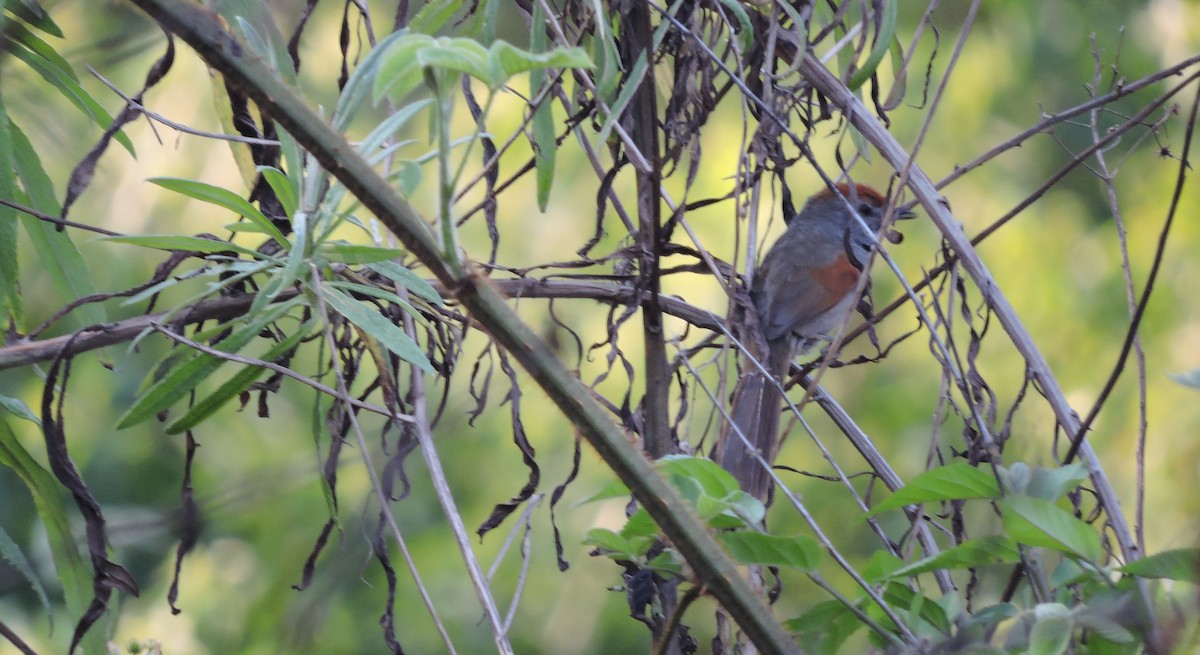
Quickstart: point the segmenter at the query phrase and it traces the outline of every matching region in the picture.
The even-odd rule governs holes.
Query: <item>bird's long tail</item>
[[[714,451],[714,459],[737,479],[743,490],[764,501],[771,486],[771,478],[760,462],[752,454],[738,433],[739,430],[769,464],[773,464],[777,451],[782,396],[776,381],[768,379],[757,366],[750,364],[741,375],[735,388],[730,415],[731,421],[725,425]],[[792,357],[792,344],[789,336],[767,343],[767,358],[761,361],[777,381],[787,372]]]

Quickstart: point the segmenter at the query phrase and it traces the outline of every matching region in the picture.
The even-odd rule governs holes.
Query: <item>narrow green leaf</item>
[[[550,68],[560,69],[573,68],[593,69],[593,64],[584,50],[576,47],[564,48],[560,47],[543,52],[534,53],[516,47],[506,41],[496,40],[487,51],[487,60],[493,76],[499,78],[498,83],[502,83],[509,77],[525,72]]]
[[[148,181],[161,187],[201,201],[222,207],[248,219],[260,227],[286,249],[291,247],[289,242],[270,219],[243,197],[227,189],[194,180],[167,177],[149,178]]]
[[[721,5],[736,18],[738,25],[737,35],[740,47],[742,53],[748,53],[754,42],[755,36],[752,23],[743,3],[733,0],[720,0]]]
[[[1051,502],[1026,496],[1010,496],[1001,500],[1002,517],[1007,534],[1018,542],[1027,545],[1049,548],[1094,562],[1099,561],[1103,554],[1099,535],[1094,528]]]
[[[718,539],[737,562],[747,565],[777,566],[788,567],[808,572],[815,571],[821,560],[821,548],[814,539],[803,535],[788,537],[767,534],[751,531],[734,531],[717,534]]]
[[[74,72],[67,61],[50,45],[27,29],[23,24],[17,21],[8,21],[3,24],[4,35],[10,39],[19,43],[43,58],[49,65],[58,69],[60,73],[75,82],[79,82],[78,76]]]
[[[322,288],[322,296],[334,311],[339,313],[369,336],[379,342],[402,359],[431,374],[436,373],[416,342],[401,329],[380,314],[358,301],[328,286]]]
[[[19,418],[30,421],[40,426],[41,422],[40,418],[33,413],[23,400],[7,396],[0,395],[0,409],[1,409]]]
[[[257,252],[230,242],[183,235],[145,235],[139,236],[100,237],[96,240],[115,242],[161,250],[172,251],[183,251],[210,254],[235,252],[253,257],[262,256]]]
[[[56,289],[65,301],[72,301],[97,293],[93,278],[85,261],[67,231],[28,215],[20,214],[21,222],[35,249],[39,265],[50,277]],[[61,206],[58,201],[51,180],[43,168],[39,157],[22,131],[4,116],[3,120],[8,123],[14,165],[25,192],[30,207],[51,216],[61,215]],[[91,325],[106,322],[106,314],[100,303],[88,303],[75,310],[82,324]]]
[[[618,118],[623,114],[625,108],[631,100],[637,89],[641,84],[648,68],[645,52],[639,54],[632,67],[629,75],[622,86],[615,101],[609,107],[610,111],[598,134],[598,140],[603,143],[607,140],[610,132]]]
[[[403,287],[415,295],[438,306],[443,306],[444,302],[435,289],[425,280],[409,269],[393,261],[382,261],[368,264],[366,268],[382,275]]]
[[[1200,548],[1187,548],[1166,551],[1149,556],[1127,564],[1116,570],[1142,577],[1170,579],[1189,582],[1193,584],[1200,584]]]
[[[32,0],[4,0],[4,8],[10,11],[23,21],[55,37],[64,38],[61,30],[44,9],[36,2]]]
[[[5,50],[27,64],[55,88],[90,120],[103,129],[107,129],[112,123],[112,116],[85,90],[73,79],[74,73],[63,70],[36,52],[20,44],[11,41]],[[135,154],[132,142],[121,130],[112,137],[125,148],[131,155]]]
[[[92,578],[90,567],[80,554],[62,496],[61,489],[52,475],[35,460],[24,448],[6,420],[0,416],[0,464],[14,471],[31,495],[39,517],[45,529],[57,576],[62,585],[67,606],[72,615],[78,615],[85,610],[91,600]]]
[[[399,249],[341,242],[329,242],[321,244],[319,250],[320,256],[331,262],[338,262],[353,265],[374,263],[392,260],[404,256],[404,251]]]
[[[221,386],[217,391],[202,398],[180,418],[169,425],[166,429],[166,434],[178,434],[196,426],[251,386],[267,369],[256,366],[245,366]],[[310,321],[283,340],[271,347],[260,359],[271,362],[286,354],[299,344],[302,339],[308,335],[315,322]]]
[[[47,617],[52,621],[51,605],[44,587],[35,573],[28,559],[18,545],[0,525],[0,554],[29,584],[36,594]]]
[[[19,284],[20,274],[18,244],[18,219],[15,210],[5,205],[0,205],[0,323],[10,323],[20,329],[24,327],[24,313],[23,300]],[[0,198],[15,199],[18,191],[15,185],[16,172],[13,160],[9,125],[4,107],[0,97]]]
[[[553,96],[547,92],[531,118],[531,123],[533,139],[532,146],[535,158],[537,197],[539,209],[544,213],[547,207],[549,194],[553,184],[557,153],[556,132],[552,110]],[[547,47],[547,40],[544,9],[541,2],[535,2],[531,26],[531,36],[530,49],[534,52],[543,52]],[[533,98],[540,94],[549,80],[545,71],[541,69],[530,72],[530,97]]]
[[[298,208],[298,197],[296,193],[296,186],[289,180],[287,175],[277,168],[269,166],[258,166],[257,169],[276,195],[286,215],[290,218],[295,214]]]
[[[123,429],[147,420],[167,409],[190,392],[224,364],[225,360],[207,354],[197,353],[194,357],[177,366],[140,396],[118,421],[117,429]],[[272,305],[260,314],[253,316],[242,326],[213,346],[216,350],[227,353],[237,353],[251,341],[259,336],[262,330],[298,304],[295,300]]]
[[[420,111],[432,103],[432,99],[427,98],[415,101],[397,110],[373,129],[362,141],[359,145],[359,151],[366,157],[370,157],[401,129]]]
[[[983,498],[997,498],[1001,493],[995,479],[990,473],[965,463],[957,463],[931,470],[918,476],[868,512],[867,517],[897,508],[928,502]]]
[[[404,38],[409,32],[403,28],[381,39],[372,50],[367,53],[350,76],[340,94],[332,117],[331,123],[337,131],[344,133],[363,102],[370,96],[375,85],[378,81],[379,69],[385,55],[394,43]],[[295,162],[288,162],[289,171],[300,171],[299,160]]]
[[[1016,563],[1020,558],[1016,543],[1012,538],[1000,535],[992,535],[966,541],[959,545],[901,568],[893,572],[893,577],[905,577],[937,570],[946,570],[965,569],[991,565]]]
[[[379,299],[399,307],[415,319],[423,320],[422,316],[410,304],[395,293],[369,285],[340,281],[331,281],[324,284],[352,294],[360,294],[365,296]]]
[[[895,32],[898,0],[884,0],[881,6],[877,5],[883,13],[870,54],[865,62],[851,77],[846,86],[852,91],[862,86],[874,73],[882,59],[889,49]]]

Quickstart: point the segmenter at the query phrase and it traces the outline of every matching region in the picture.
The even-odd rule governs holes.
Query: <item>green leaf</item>
[[[1137,639],[1133,633],[1115,621],[1099,614],[1085,611],[1075,613],[1074,619],[1076,624],[1109,641],[1119,644],[1133,644]]]
[[[815,571],[821,560],[822,551],[818,543],[812,538],[801,535],[790,537],[768,534],[746,530],[718,533],[717,538],[739,564],[787,567],[807,572]]]
[[[1185,373],[1177,374],[1169,374],[1168,377],[1174,381],[1182,385],[1197,389],[1200,389],[1200,369],[1196,369]]]
[[[575,507],[588,503],[619,498],[628,498],[630,494],[627,486],[619,479],[612,479],[599,490],[593,494],[582,499],[572,506]]]
[[[1127,564],[1116,570],[1141,577],[1170,579],[1200,584],[1200,548],[1185,548],[1166,551],[1149,556]]]
[[[358,301],[328,286],[322,288],[322,296],[332,309],[343,316],[366,334],[380,343],[402,359],[430,374],[435,373],[434,369],[415,341],[402,330],[380,314]]]
[[[1039,619],[1030,630],[1028,655],[1060,655],[1066,651],[1069,645],[1072,626],[1071,620],[1067,616],[1053,615]]]
[[[389,139],[420,111],[432,103],[432,99],[425,98],[411,103],[397,110],[386,119],[379,123],[359,144],[359,151],[366,157],[371,157]]]
[[[435,42],[432,36],[411,32],[398,37],[381,56],[373,90],[373,98],[376,103],[386,95],[391,101],[398,104],[411,92],[423,83],[424,71],[417,61],[417,52]]]
[[[31,411],[24,401],[8,396],[0,395],[0,409],[1,409],[15,416],[32,422],[40,426],[41,422],[40,418]]]
[[[497,76],[489,65],[489,52],[479,43],[469,38],[457,37],[438,37],[433,43],[417,49],[415,53],[416,64],[424,68],[435,68],[462,73],[479,80],[493,88],[503,83],[503,79],[497,79]]]
[[[398,307],[418,320],[423,320],[422,316],[405,300],[393,292],[373,286],[343,281],[328,281],[325,285],[353,294],[358,294],[382,300]]]
[[[850,636],[864,625],[849,607],[836,600],[830,600],[818,604],[801,616],[786,622],[784,627],[797,635],[797,641],[805,645],[805,652],[815,655],[834,655],[839,652],[841,646]]]
[[[405,37],[408,32],[402,29],[391,34],[380,40],[373,49],[364,56],[347,81],[339,96],[337,105],[330,122],[338,132],[345,132],[354,116],[378,81],[379,69],[384,56],[395,42]],[[288,170],[300,171],[299,167],[292,168],[290,163]]]
[[[194,180],[166,177],[150,178],[148,181],[161,187],[201,201],[222,207],[248,219],[274,238],[285,249],[290,248],[290,244],[272,221],[246,199],[227,189]]]
[[[722,498],[741,490],[736,480],[730,473],[708,458],[685,455],[670,455],[656,460],[655,464],[662,474],[669,479],[673,474],[692,479],[698,482],[705,494],[715,498]]]
[[[196,353],[192,358],[177,366],[155,383],[133,403],[118,422],[117,429],[124,429],[154,417],[188,394],[224,364],[226,360],[203,353]],[[232,354],[236,353],[253,340],[269,325],[300,303],[296,299],[271,306],[261,313],[250,317],[246,323],[213,346],[215,350]]]
[[[51,605],[45,590],[24,552],[2,527],[0,527],[0,554],[30,585],[37,596],[48,619],[52,622]]]
[[[415,295],[428,301],[438,306],[444,306],[442,298],[428,282],[409,269],[393,261],[382,261],[369,264],[365,267],[382,275],[403,287]]]
[[[141,236],[100,237],[96,240],[115,242],[161,250],[172,251],[183,251],[210,254],[234,252],[259,258],[262,254],[230,242],[183,235],[146,235]]]
[[[868,512],[867,517],[897,508],[929,502],[983,498],[997,498],[1001,493],[995,479],[990,473],[965,463],[957,463],[931,470],[918,476]]]
[[[404,256],[404,251],[399,249],[341,242],[328,242],[320,245],[319,254],[328,261],[354,265],[374,263],[396,259]]]
[[[19,283],[20,275],[18,244],[18,221],[16,210],[5,205],[0,205],[0,323],[10,323],[19,329],[24,327],[24,305]],[[15,169],[13,160],[8,121],[0,97],[0,198],[15,199],[18,193],[15,183]]]
[[[34,246],[39,265],[50,277],[56,289],[65,300],[72,301],[98,293],[93,278],[85,261],[67,231],[23,213],[20,217],[26,232]],[[25,191],[30,207],[48,215],[57,216],[61,214],[61,206],[58,201],[51,181],[42,166],[39,157],[26,137],[16,125],[10,122],[0,106],[0,122],[8,124],[14,166]],[[106,314],[101,304],[89,303],[76,309],[81,324],[92,325],[106,322]]]
[[[250,387],[268,369],[257,366],[245,366],[227,381],[221,385],[217,391],[202,398],[180,418],[169,425],[166,429],[166,434],[178,434],[194,427],[217,411],[231,400]],[[309,321],[284,339],[271,347],[260,359],[268,362],[272,362],[288,353],[299,344],[302,339],[308,335],[316,321]]]
[[[873,44],[872,50],[864,64],[851,77],[846,86],[852,91],[858,89],[873,75],[880,62],[889,49],[895,32],[898,0],[885,0],[879,8],[883,13]]]
[[[647,60],[644,52],[638,54],[627,78],[621,88],[616,99],[609,107],[609,112],[598,134],[598,141],[603,142],[607,141],[609,133],[623,112],[641,83],[648,69]]]
[[[893,572],[892,577],[905,577],[938,570],[965,569],[991,565],[1016,563],[1020,559],[1016,541],[1006,536],[992,535],[966,541],[959,545],[901,568]]]
[[[4,0],[4,8],[11,12],[23,21],[55,37],[64,38],[61,30],[54,22],[49,15],[35,0]]]
[[[589,69],[593,67],[591,60],[583,49],[575,47],[565,48],[560,47],[545,52],[535,53],[520,49],[502,40],[496,40],[487,51],[487,60],[493,76],[497,79],[497,87],[510,77],[519,73],[550,68],[584,68]]]
[[[19,43],[43,58],[50,65],[56,68],[65,76],[78,84],[78,77],[74,72],[67,61],[59,55],[55,49],[25,27],[22,23],[15,21],[7,21],[3,23],[5,37]]]
[[[1001,500],[1000,505],[1006,533],[1018,542],[1026,545],[1049,548],[1094,562],[1099,561],[1103,554],[1100,537],[1094,528],[1051,502],[1026,496],[1010,496]]]
[[[1031,496],[1045,500],[1054,501],[1062,497],[1068,492],[1076,488],[1079,484],[1088,479],[1089,475],[1087,467],[1081,464],[1071,464],[1054,468],[1032,467],[1026,493]]]
[[[628,541],[612,530],[601,528],[595,528],[588,531],[585,535],[583,543],[599,549],[607,556],[619,559],[636,559],[635,548]]]
[[[553,182],[557,150],[556,133],[552,110],[553,96],[547,92],[531,117],[532,143],[536,167],[537,199],[540,211],[545,212]],[[535,2],[531,22],[530,50],[534,52],[543,52],[548,47],[545,23],[545,12],[541,2]],[[534,98],[542,92],[549,80],[545,71],[540,69],[530,72],[530,98]]]
[[[883,594],[884,601],[893,607],[902,609],[926,622],[936,630],[944,635],[949,635],[951,623],[943,609],[936,603],[905,585],[898,582],[893,582],[886,585]]]
[[[296,192],[296,187],[282,171],[274,167],[261,165],[256,168],[276,195],[285,213],[289,218],[295,215],[298,208],[298,200]]]
[[[72,615],[78,615],[85,610],[91,600],[92,578],[90,566],[81,556],[58,483],[50,473],[38,463],[24,448],[6,420],[0,416],[0,465],[6,466],[16,474],[32,496],[40,521],[44,527],[59,581],[62,585],[67,606]]]
[[[409,23],[409,30],[426,34],[433,34],[442,28],[463,6],[463,0],[430,0]]]
[[[112,116],[75,80],[75,74],[68,69],[61,69],[54,63],[35,51],[18,42],[8,41],[4,49],[28,65],[54,87],[89,119],[103,129],[107,129],[113,122]],[[135,154],[132,143],[122,130],[112,137],[125,148],[131,155]]]

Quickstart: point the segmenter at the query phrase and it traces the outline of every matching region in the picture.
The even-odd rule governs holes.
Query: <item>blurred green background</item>
[[[341,530],[321,558],[312,587],[300,593],[291,590],[326,517],[310,426],[314,394],[292,382],[269,400],[270,419],[229,408],[199,429],[195,487],[205,522],[200,544],[184,563],[178,617],[167,607],[184,445],[154,422],[118,432],[114,426],[167,344],[151,338],[77,358],[68,390],[65,423],[73,457],[107,513],[116,560],[130,568],[142,586],[142,598],[117,600],[114,642],[156,639],[171,653],[383,652],[378,622],[387,589],[366,544],[377,510],[357,452],[345,453],[340,474]],[[1200,3],[1190,1],[1048,3],[1025,0],[983,6],[916,160],[936,180],[1049,114],[1087,101],[1097,48],[1107,84],[1110,64],[1129,82],[1200,53]],[[1116,232],[1101,181],[1081,166],[979,248],[981,254],[1044,353],[1077,412],[1086,414],[1114,363],[1129,320]],[[571,569],[557,571],[547,497],[569,473],[574,433],[533,384],[525,384],[521,415],[541,467],[540,501],[531,513],[530,560],[511,635],[518,652],[605,653],[645,651],[650,640],[644,627],[629,618],[617,566],[589,555],[580,540],[589,528],[620,526],[625,506],[619,501],[575,506],[613,477],[590,449],[556,514]],[[1197,543],[1200,395],[1167,377],[1200,367],[1200,308],[1194,288],[1200,276],[1200,193],[1186,188],[1142,332],[1148,385],[1145,532],[1149,552]],[[245,191],[226,145],[138,122],[125,130],[137,145],[137,159],[116,148],[107,154],[71,218],[128,234],[221,233],[230,216],[145,183],[146,177],[178,175]],[[932,426],[941,375],[923,333],[903,342],[883,363],[832,370],[822,380],[906,479],[924,471],[935,426],[946,443],[961,447],[960,424]],[[496,370],[488,409],[473,426],[467,423],[470,362],[486,342],[470,336],[436,437],[463,519],[471,529],[523,486],[527,473],[512,442],[506,383]],[[531,174],[501,195],[499,262],[516,268],[569,259],[593,232],[598,183],[574,139],[559,149],[555,186],[546,213],[538,211]],[[115,113],[121,103],[84,69],[89,65],[129,92],[164,48],[160,31],[127,3],[63,1],[46,5],[68,38],[54,45],[76,66],[85,87]],[[413,494],[394,508],[418,569],[461,653],[491,649],[491,638],[418,455],[407,460]],[[1154,138],[1135,130],[1110,151],[1138,289],[1144,284],[1175,180],[1192,88],[1175,99],[1182,109]],[[1074,121],[1028,141],[947,187],[945,197],[968,233],[978,232],[1021,201],[1091,141],[1086,124]],[[61,193],[71,169],[100,134],[21,63],[5,58],[0,82],[11,118],[29,134]],[[1094,428],[1093,442],[1132,522],[1135,509],[1135,450],[1138,431],[1137,375],[1132,362]],[[145,99],[149,108],[180,123],[218,132],[209,72],[181,43],[175,68]],[[61,652],[76,618],[58,611],[52,627],[26,582],[0,560],[0,617],[45,652]],[[704,128],[702,166],[690,200],[725,194],[736,171],[744,114],[727,100]],[[340,6],[322,2],[304,36],[302,82],[312,106],[334,107]],[[792,475],[788,479],[841,548],[864,561],[877,546],[836,483]],[[100,290],[123,290],[147,279],[160,260],[152,253],[75,234]],[[55,579],[30,497],[14,474],[0,469],[0,525],[25,549],[50,587]],[[1016,419],[1006,460],[1050,465],[1054,421],[1032,391]],[[400,569],[397,636],[409,653],[443,650],[406,570]],[[979,364],[1006,411],[1021,381],[1023,362],[993,324]],[[905,103],[891,114],[896,138],[911,147],[926,117],[924,66],[936,46],[927,28]],[[937,264],[938,234],[931,224],[914,220],[892,253],[910,281]],[[20,262],[29,326],[39,323],[64,303],[23,241]],[[688,214],[704,247],[728,261],[735,256],[733,206],[724,202]],[[939,37],[927,93],[939,86],[968,4],[955,2],[933,12]],[[723,316],[728,301],[712,277],[686,273],[667,280],[667,291]],[[556,313],[589,344],[603,339],[606,306],[579,300],[555,302]],[[7,371],[0,375],[0,393],[40,405],[42,367]],[[523,574],[515,544],[497,569],[492,587],[505,612]],[[810,582],[789,577],[779,613],[789,618],[825,598]],[[1102,130],[1136,111],[1178,79],[1172,78],[1110,106],[1100,119]],[[502,139],[520,127],[523,102],[512,96],[498,100],[487,128]],[[806,412],[841,465],[858,472],[864,465],[812,407]],[[792,438],[779,461],[822,475],[830,471],[805,439]],[[486,566],[497,557],[510,531],[523,538],[517,514],[475,546]],[[711,401],[695,393],[685,438],[695,445],[710,427]],[[477,216],[461,233],[468,253],[481,260],[489,249],[485,227]],[[521,300],[519,310],[532,325],[552,332],[544,301]],[[303,2],[269,2],[283,33],[289,34]],[[501,11],[500,37],[522,43],[528,30],[513,12]],[[899,33],[906,43],[921,15],[921,3],[902,3]],[[879,328],[886,339],[915,326],[914,312],[907,308]],[[879,304],[896,297],[899,285],[878,265],[874,287]],[[813,144],[830,169],[837,138],[827,122]],[[789,182],[801,196],[820,188],[817,176],[797,165]],[[876,159],[855,169],[855,179],[883,184],[889,171]],[[712,604],[702,600],[692,611],[697,637],[708,638]],[[44,453],[37,427],[11,418],[28,450]],[[502,180],[528,159],[528,144],[519,144],[501,161]],[[639,326],[622,331],[621,347],[640,369]],[[412,204],[427,217],[434,213],[430,170]],[[580,377],[590,383],[605,369],[604,349],[584,360]],[[617,402],[628,382],[618,367],[600,389]],[[805,532],[796,517],[781,510],[774,526],[785,534]],[[619,245],[619,225],[611,215],[600,253]],[[628,170],[616,182],[628,208],[635,204]],[[377,29],[389,24],[393,6],[373,2]],[[110,319],[136,315],[142,308],[108,303]],[[351,138],[363,135],[381,114],[366,111]],[[472,128],[460,101],[456,135]],[[569,365],[576,354],[571,338],[559,334]],[[423,121],[417,120],[410,135],[426,147]],[[670,318],[668,335],[682,335],[684,323]],[[764,240],[769,243],[781,228],[777,216]],[[667,180],[678,201],[682,183]]]

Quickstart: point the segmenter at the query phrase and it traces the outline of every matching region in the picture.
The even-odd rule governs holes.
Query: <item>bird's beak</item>
[[[899,220],[912,219],[917,216],[916,212],[912,209],[902,209],[895,212],[895,219]]]

